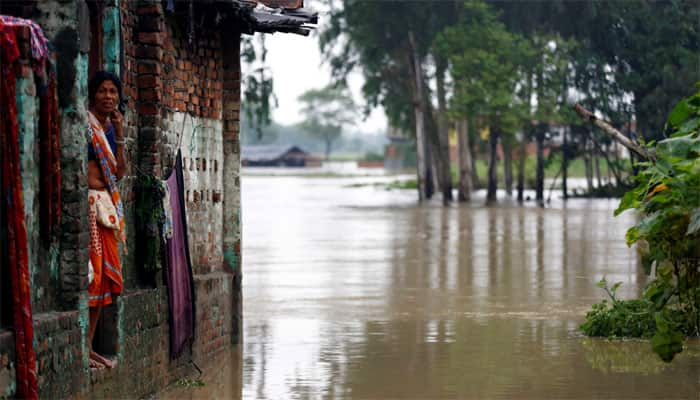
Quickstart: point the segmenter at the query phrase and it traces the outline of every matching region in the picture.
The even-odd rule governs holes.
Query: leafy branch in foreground
[[[671,361],[676,354],[682,351],[683,336],[700,336],[700,91],[692,96],[679,102],[668,118],[668,130],[673,132],[669,138],[646,145],[656,158],[638,164],[643,168],[636,178],[637,186],[624,195],[614,215],[633,209],[640,214],[639,222],[626,232],[627,245],[637,244],[645,272],[654,277],[645,289],[642,300],[648,307],[648,316],[653,315],[654,328],[651,342],[653,350],[665,361]],[[587,316],[587,322],[581,327],[586,334],[597,336],[606,331],[592,328],[599,327],[601,316],[609,311],[606,305],[596,304]],[[613,311],[626,304],[613,299]]]

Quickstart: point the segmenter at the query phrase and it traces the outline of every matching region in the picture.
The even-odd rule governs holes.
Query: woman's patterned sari
[[[97,307],[111,304],[113,295],[121,294],[123,283],[118,247],[118,240],[125,241],[124,220],[124,209],[116,183],[117,162],[105,135],[103,128],[95,116],[89,112],[88,118],[91,141],[102,175],[107,190],[91,193],[89,198],[90,210],[89,214],[90,234],[90,240],[89,251],[93,277],[88,289],[90,307]],[[106,200],[98,196],[104,196],[110,199],[116,209],[119,229],[111,229],[98,224],[96,202]]]

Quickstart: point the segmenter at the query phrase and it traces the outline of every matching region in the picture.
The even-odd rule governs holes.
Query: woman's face
[[[95,94],[94,103],[94,108],[98,113],[108,115],[115,111],[119,101],[119,94],[116,85],[110,80],[106,80],[100,84]]]

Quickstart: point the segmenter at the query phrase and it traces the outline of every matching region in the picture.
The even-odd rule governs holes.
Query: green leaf
[[[653,351],[659,355],[664,362],[668,362],[672,361],[676,354],[680,353],[683,348],[683,335],[672,327],[669,321],[662,317],[660,312],[656,314],[656,334],[652,337],[651,342]]]
[[[639,233],[639,229],[637,227],[633,227],[629,229],[628,230],[625,237],[627,245],[630,246],[637,241],[640,237]]]
[[[689,134],[693,132],[697,132],[700,127],[700,118],[691,118],[683,123],[678,129],[678,131],[673,135],[676,137]]]
[[[612,286],[611,291],[613,293],[615,293],[619,287],[624,283],[622,282],[617,282]]]
[[[600,281],[596,283],[596,286],[599,288],[605,288],[607,286],[607,282],[605,277],[603,277]]]
[[[657,146],[658,154],[663,153],[669,156],[674,156],[683,158],[687,157],[690,151],[692,151],[698,141],[686,135],[687,136],[674,137],[660,141]],[[670,162],[668,165],[664,165],[665,168],[671,168]],[[659,164],[657,160],[657,165]]]
[[[633,208],[638,208],[640,203],[638,199],[638,194],[636,190],[631,190],[626,192],[620,202],[619,206],[614,212],[614,216],[617,216],[624,211]]]
[[[686,120],[693,110],[686,99],[679,101],[671,112],[668,118],[668,122],[673,126],[677,126],[685,120]]]
[[[686,236],[688,236],[694,234],[700,230],[700,208],[695,208],[691,213],[690,220],[686,234]]]

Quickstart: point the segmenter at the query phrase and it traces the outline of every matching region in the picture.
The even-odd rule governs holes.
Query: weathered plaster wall
[[[223,158],[222,121],[197,117],[179,111],[168,115],[168,134],[176,137],[182,128],[183,135],[180,147],[184,166],[185,198],[189,237],[193,239],[190,246],[193,270],[196,275],[209,273],[221,270],[223,261],[222,247],[223,241],[223,207],[222,203],[223,195]]]
[[[224,161],[222,175],[224,184],[223,225],[223,242],[224,270],[233,273],[232,294],[233,298],[232,310],[233,326],[232,339],[233,343],[241,343],[242,337],[242,291],[241,220],[240,149],[240,108],[241,103],[240,92],[241,71],[240,62],[240,40],[225,40],[222,45],[223,61],[223,121],[224,125],[223,134],[223,143]]]

